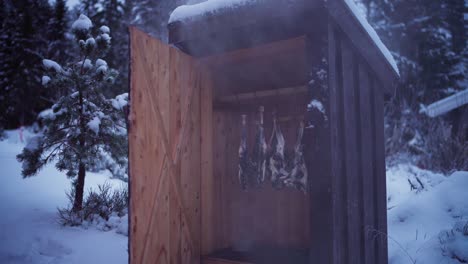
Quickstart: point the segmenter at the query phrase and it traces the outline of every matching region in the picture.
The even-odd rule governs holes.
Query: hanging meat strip
[[[279,179],[286,177],[288,174],[285,169],[286,164],[284,158],[284,153],[285,141],[283,135],[279,126],[276,119],[276,113],[273,113],[273,129],[269,144],[271,151],[269,158],[269,170],[271,174],[271,180],[273,187],[279,189],[284,187],[283,181]]]
[[[239,175],[238,173],[239,180],[242,190],[246,190],[247,188],[247,184],[251,167],[251,163],[248,156],[247,141],[247,127],[246,122],[247,117],[244,113],[244,115],[242,115],[242,121],[241,138],[239,150]]]
[[[255,176],[256,174],[256,182],[257,186],[263,183],[265,179],[266,171],[266,166],[267,146],[264,133],[263,121],[263,117],[264,107],[260,105],[259,110],[259,118],[260,118],[257,129],[254,148],[253,155],[254,162],[256,169]]]
[[[308,174],[303,155],[303,147],[302,140],[304,129],[304,124],[305,123],[301,122],[299,127],[298,136],[296,144],[294,151],[294,161],[293,168],[289,177],[285,180],[285,184],[292,187],[296,187],[299,190],[306,192],[307,190],[307,186]]]

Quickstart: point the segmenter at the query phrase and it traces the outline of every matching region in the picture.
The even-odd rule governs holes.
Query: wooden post
[[[362,205],[361,195],[362,191],[361,184],[361,176],[359,171],[360,161],[358,148],[360,144],[358,136],[360,131],[360,124],[358,117],[360,111],[358,102],[359,96],[358,85],[359,81],[357,69],[356,56],[351,43],[348,39],[343,38],[341,42],[342,62],[342,75],[343,81],[342,85],[343,95],[343,111],[341,114],[344,118],[343,131],[344,129],[344,149],[343,153],[345,162],[344,173],[346,180],[346,211],[342,214],[346,214],[347,222],[348,256],[348,263],[362,264],[362,238],[364,232],[361,219]]]
[[[361,263],[370,264],[377,263],[375,257],[375,241],[373,232],[376,228],[375,213],[376,192],[374,186],[375,178],[373,168],[373,147],[372,143],[373,129],[372,125],[373,121],[371,116],[372,110],[373,99],[371,95],[371,77],[369,68],[365,62],[361,60],[359,67],[359,84],[360,90],[359,94],[360,98],[360,115],[361,131],[360,135],[362,144],[360,151],[361,165],[362,183],[363,193],[362,191],[363,206],[366,210],[363,210],[364,242],[364,261]]]
[[[381,90],[376,88],[380,85],[374,78],[372,83],[373,99],[373,111],[374,143],[374,148],[375,152],[374,159],[374,174],[375,180],[374,185],[375,191],[377,231],[379,232],[377,243],[377,264],[384,264],[388,263],[388,251],[387,228],[387,216],[386,179],[384,133],[384,96]]]
[[[329,84],[328,80],[333,80],[335,72],[327,69],[327,60],[334,56],[334,53],[327,54],[327,41],[326,26],[322,32],[310,33],[306,40],[306,52],[308,59],[308,75],[312,79],[309,83],[309,98],[312,103],[308,108],[306,116],[306,128],[304,133],[305,155],[305,159],[309,177],[308,181],[309,185],[310,215],[310,238],[309,263],[331,263],[334,258],[333,245],[334,236],[332,188],[334,159],[336,145],[334,141],[335,135],[332,133],[337,133],[336,122],[336,109],[332,109],[333,100],[332,95],[335,99],[335,93],[329,89]]]

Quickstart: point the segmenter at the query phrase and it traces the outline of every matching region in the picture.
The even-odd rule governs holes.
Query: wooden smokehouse
[[[391,92],[399,74],[393,59],[365,20],[358,16],[351,0],[224,0],[232,5],[223,6],[219,0],[211,0],[192,6],[181,6],[173,12],[169,25],[169,45],[157,40],[134,27],[130,28],[130,91],[131,107],[129,116],[130,176],[129,263],[196,263],[211,264],[284,263],[387,264],[386,190],[383,121],[384,96]],[[247,114],[247,136],[250,149],[254,140],[259,106],[263,106],[265,135],[268,141],[272,130],[272,114],[275,110],[288,150],[295,145],[299,123],[304,122],[303,148],[304,160],[308,172],[306,192],[290,188],[276,189],[266,180],[261,186],[242,190],[239,180],[239,148],[241,137],[241,114]]]

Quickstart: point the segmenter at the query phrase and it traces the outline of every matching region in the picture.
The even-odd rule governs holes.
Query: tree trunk
[[[84,134],[86,130],[83,110],[84,109],[83,102],[84,104],[83,95],[80,86],[78,86],[79,96],[80,110],[79,123],[80,127],[79,144],[81,152],[79,156],[79,163],[78,178],[75,183],[75,195],[73,207],[73,212],[78,212],[82,210],[84,188],[86,168],[85,163],[83,163],[83,156],[82,156],[85,146],[85,134]],[[83,69],[84,62],[86,59],[86,55],[83,61],[81,72]]]
[[[84,190],[85,176],[85,165],[84,163],[80,163],[79,165],[78,178],[76,182],[75,183],[75,196],[74,200],[73,211],[76,212],[80,211],[82,209],[83,197]]]

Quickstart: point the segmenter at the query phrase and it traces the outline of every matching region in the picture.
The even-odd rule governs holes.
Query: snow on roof
[[[237,7],[244,6],[258,0],[207,0],[198,4],[188,5],[183,5],[176,8],[171,14],[168,23],[171,23],[177,21],[182,21],[208,14],[213,14],[226,9],[232,9]],[[395,60],[391,53],[383,43],[375,31],[368,22],[364,16],[356,5],[353,0],[343,0],[363,27],[389,63],[395,72],[399,75],[399,71]]]
[[[426,107],[421,110],[421,112],[425,113],[429,116],[431,117],[435,117],[448,112],[461,106],[468,104],[468,89],[463,91],[462,91],[452,95],[448,97],[433,103]]]
[[[379,49],[381,53],[385,56],[386,59],[390,64],[395,72],[399,75],[399,70],[393,56],[386,46],[385,46],[376,32],[373,28],[368,22],[365,17],[357,6],[354,2],[354,0],[344,0],[347,5],[363,27],[376,45]]]
[[[243,6],[249,3],[256,1],[257,0],[208,0],[197,4],[189,5],[183,5],[176,8],[171,14],[169,19],[169,23],[176,21],[180,21],[192,18],[203,15],[209,13],[214,13],[218,12],[223,9],[235,8],[241,6]]]
[[[73,22],[72,27],[72,29],[79,30],[88,30],[93,26],[91,20],[85,15],[81,14],[77,20]]]

